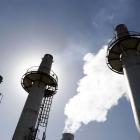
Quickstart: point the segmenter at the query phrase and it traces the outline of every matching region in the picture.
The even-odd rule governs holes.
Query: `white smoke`
[[[74,97],[70,99],[68,103],[66,104],[64,113],[67,117],[65,124],[64,132],[74,133],[79,129],[82,124],[87,124],[92,121],[101,122],[103,122],[107,120],[107,116],[109,109],[118,104],[119,99],[124,96],[126,96],[126,89],[123,76],[119,74],[117,74],[111,71],[107,66],[105,56],[106,58],[106,53],[107,47],[105,46],[96,54],[89,53],[85,55],[84,59],[85,63],[83,68],[84,74],[85,76],[80,80],[78,84],[77,93]]]

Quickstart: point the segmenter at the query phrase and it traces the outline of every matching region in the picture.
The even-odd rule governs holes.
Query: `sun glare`
[[[18,55],[17,57],[17,61],[14,63],[13,72],[11,75],[11,84],[14,86],[15,90],[15,91],[19,92],[23,92],[23,89],[21,85],[21,80],[23,76],[27,71],[30,68],[35,66],[39,66],[42,57],[40,57],[40,54],[34,53],[30,54],[32,53],[27,54],[27,53],[21,56]],[[21,99],[23,96],[27,96],[24,94],[22,94]]]

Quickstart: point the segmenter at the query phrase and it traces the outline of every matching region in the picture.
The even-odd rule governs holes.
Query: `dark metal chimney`
[[[63,136],[61,140],[74,140],[74,135],[70,133],[63,133]]]

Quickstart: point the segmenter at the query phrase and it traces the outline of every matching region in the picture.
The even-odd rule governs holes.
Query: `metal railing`
[[[108,50],[111,50],[109,48],[113,46],[111,45],[113,45],[119,41],[122,40],[126,39],[131,37],[140,38],[140,33],[132,31],[130,31],[129,30],[128,35],[123,36],[119,38],[118,39],[117,34],[108,44]],[[125,33],[120,33],[119,35],[126,33],[124,32]]]
[[[32,66],[34,67],[30,67],[27,71],[26,73],[35,72],[37,72],[39,68],[39,66]],[[54,78],[56,82],[58,82],[58,78],[56,74],[51,70],[50,71],[49,75]],[[45,66],[45,68],[46,68],[46,67]],[[39,72],[40,72],[40,71],[39,70]]]

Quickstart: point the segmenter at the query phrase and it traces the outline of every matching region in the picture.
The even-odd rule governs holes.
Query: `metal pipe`
[[[130,91],[129,95],[133,112],[137,129],[140,135],[140,84],[139,86],[140,78],[140,35],[139,33],[129,32],[126,26],[127,25],[121,24],[116,27],[116,36],[114,40],[110,42],[108,48],[107,61],[108,61],[107,63],[110,69],[120,74],[124,74],[126,76]]]
[[[63,133],[63,136],[61,140],[74,140],[74,135],[70,133]]]
[[[24,107],[21,115],[17,126],[13,136],[12,140],[28,140],[31,132],[34,131],[36,123],[38,116],[39,111],[42,99],[44,96],[44,92],[46,84],[42,82],[41,78],[40,77],[40,81],[34,81],[29,93],[29,94]],[[51,55],[47,54],[46,54],[42,60],[42,61],[39,67],[38,72],[42,72],[47,74],[49,75],[51,68],[51,66],[53,61],[53,57]],[[34,74],[30,75],[32,76],[35,78],[39,78],[36,75],[32,75]]]

